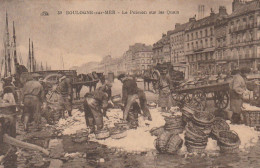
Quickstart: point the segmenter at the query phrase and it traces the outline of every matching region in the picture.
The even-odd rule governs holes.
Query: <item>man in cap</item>
[[[145,94],[142,90],[137,87],[137,83],[136,82],[133,78],[129,77],[128,77],[124,74],[120,74],[118,77],[119,80],[123,83],[122,90],[122,102],[124,105],[124,115],[123,120],[125,120],[126,121],[128,117],[128,113],[131,107],[132,107],[131,113],[133,113],[132,117],[133,115],[136,121],[138,117],[138,112],[140,112],[139,106],[137,102],[136,103],[136,99],[139,99],[141,108],[143,112],[144,117],[146,117],[149,119],[147,120],[152,120],[150,112],[147,106],[147,102]],[[137,116],[136,114],[137,112]]]
[[[43,87],[40,83],[40,82],[34,79],[33,76],[30,76],[24,86],[22,90],[22,98],[24,106],[23,116],[22,117],[25,131],[28,131],[28,123],[34,121],[36,128],[39,128],[41,121],[41,106],[43,102],[44,100],[45,102],[45,96]]]
[[[72,86],[72,82],[70,78],[66,77],[65,73],[59,72],[59,78],[58,85],[56,89],[59,95],[59,103],[62,108],[61,114],[63,118],[64,116],[64,111],[67,110],[69,116],[72,116],[71,111],[72,113],[72,99],[73,95]]]
[[[94,91],[89,93],[88,93],[84,96],[85,98],[83,105],[84,105],[85,118],[87,126],[90,128],[90,133],[94,133],[96,129],[95,130],[95,126],[97,127],[97,131],[100,131],[103,127],[103,116],[104,116],[108,106],[108,96],[106,92],[105,94],[104,88],[99,88]]]
[[[241,121],[241,116],[243,100],[243,95],[249,94],[248,93],[246,86],[246,83],[244,78],[246,74],[250,72],[251,71],[244,68],[241,69],[237,69],[232,72],[233,78],[233,80],[231,84],[230,97],[230,108],[233,113],[232,116],[231,121],[235,124],[239,124]]]

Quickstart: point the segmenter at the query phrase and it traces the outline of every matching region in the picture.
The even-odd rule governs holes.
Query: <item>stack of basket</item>
[[[230,130],[230,128],[228,124],[227,124],[225,120],[219,117],[216,117],[214,120],[213,124],[212,125],[211,135],[212,139],[218,140],[217,139],[218,135],[220,131],[226,131]]]
[[[183,132],[184,128],[183,127],[182,117],[180,116],[171,116],[169,117],[165,117],[165,123],[164,128],[165,130],[175,134],[179,134]]]
[[[186,126],[185,131],[186,129],[185,138],[185,144],[187,148],[187,151],[191,153],[203,153],[207,145],[208,140],[208,136],[202,131],[194,126],[191,121]]]
[[[194,125],[197,129],[199,129],[204,132],[207,136],[209,136],[211,132],[211,128],[214,120],[214,115],[207,112],[195,112],[193,115],[193,119],[192,121]]]
[[[218,134],[218,144],[220,148],[220,152],[225,153],[237,153],[239,150],[239,146],[241,142],[239,138],[239,137],[236,132],[232,131],[228,130],[230,131],[220,131]]]
[[[183,141],[179,136],[173,133],[166,131],[162,133],[161,133],[155,141],[155,146],[157,150],[161,153],[176,154],[181,147],[182,147]]]
[[[187,108],[183,108],[182,111],[182,120],[185,126],[189,121],[191,121],[193,117],[193,113],[195,113],[193,111]]]

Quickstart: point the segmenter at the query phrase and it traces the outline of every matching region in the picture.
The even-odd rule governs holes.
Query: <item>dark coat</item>
[[[122,101],[125,105],[127,102],[128,95],[133,95],[138,93],[138,89],[136,81],[130,78],[128,78],[123,81],[122,92]]]

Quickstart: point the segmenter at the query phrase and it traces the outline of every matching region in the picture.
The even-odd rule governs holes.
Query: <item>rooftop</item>
[[[258,0],[252,0],[254,1],[245,2],[245,4],[244,4],[239,7],[233,12],[229,15],[229,18],[235,17],[240,15],[245,14],[249,12],[254,11],[258,9],[260,9],[260,1]]]

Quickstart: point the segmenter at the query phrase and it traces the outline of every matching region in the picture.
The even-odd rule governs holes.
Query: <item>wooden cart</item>
[[[191,105],[196,108],[201,110],[205,110],[207,103],[208,100],[213,100],[216,108],[221,109],[226,109],[229,103],[229,91],[230,87],[228,82],[220,82],[222,83],[208,84],[199,86],[192,85],[194,86],[185,86],[179,87],[179,89],[172,90],[172,95],[173,99],[183,103]]]

